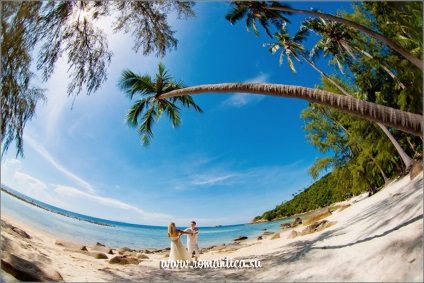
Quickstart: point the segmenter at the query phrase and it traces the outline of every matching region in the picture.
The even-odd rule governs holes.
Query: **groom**
[[[196,222],[194,221],[192,221],[190,226],[191,227],[184,230],[186,232],[191,233],[193,234],[187,234],[187,246],[189,255],[192,255],[193,251],[195,252],[195,258],[194,256],[195,261],[197,261],[200,254],[200,252],[197,239],[199,231],[197,227],[196,226]]]

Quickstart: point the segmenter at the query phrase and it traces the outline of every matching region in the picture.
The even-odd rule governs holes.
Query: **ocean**
[[[167,237],[167,226],[160,226],[140,225],[95,218],[65,210],[52,206],[31,198],[3,185],[8,191],[26,200],[24,201],[1,190],[1,215],[5,214],[35,228],[56,236],[60,239],[76,242],[85,245],[94,245],[99,242],[111,248],[118,248],[127,247],[131,249],[139,250],[152,248],[155,249],[162,249],[170,246],[170,241]],[[255,239],[265,231],[281,232],[280,224],[291,222],[293,218],[283,220],[263,223],[250,224],[225,225],[217,227],[204,227],[198,226],[200,232],[198,239],[200,248],[204,248],[219,245],[233,243],[235,238],[239,236],[246,236],[250,239]],[[185,234],[181,238],[184,244],[186,240]],[[176,228],[183,229],[188,227],[178,227]]]

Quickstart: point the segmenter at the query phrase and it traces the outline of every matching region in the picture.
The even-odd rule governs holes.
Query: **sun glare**
[[[76,5],[74,8],[73,15],[74,13],[74,17],[73,17],[75,22],[80,23],[84,21],[91,21],[92,19],[93,14],[94,10],[87,6],[82,6]]]

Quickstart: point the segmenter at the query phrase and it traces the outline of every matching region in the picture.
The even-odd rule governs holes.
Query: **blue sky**
[[[254,82],[275,83],[313,87],[320,82],[319,75],[305,64],[296,64],[298,74],[292,74],[285,62],[279,67],[278,55],[273,55],[261,44],[272,41],[260,26],[260,37],[247,32],[243,21],[233,26],[223,18],[229,7],[226,2],[198,2],[195,7],[197,19],[178,20],[171,16],[170,21],[179,41],[177,50],[169,52],[164,58],[146,57],[132,50],[133,42],[129,35],[110,33],[109,46],[114,54],[108,70],[108,79],[97,92],[89,96],[82,93],[75,100],[67,97],[66,88],[68,81],[66,58],[61,58],[51,79],[41,86],[47,89],[48,102],[37,106],[36,117],[26,125],[24,136],[24,158],[15,156],[15,148],[11,147],[1,162],[1,182],[29,196],[58,207],[95,217],[140,224],[166,226],[171,220],[184,227],[193,219],[201,226],[246,223],[256,216],[291,198],[293,193],[312,184],[313,180],[306,172],[320,154],[306,140],[300,113],[307,105],[306,101],[242,94],[206,94],[193,96],[194,100],[204,111],[203,115],[191,110],[182,110],[182,126],[174,130],[165,115],[154,127],[154,137],[149,148],[143,147],[135,129],[129,128],[124,121],[125,113],[133,103],[116,86],[123,69],[129,69],[141,74],[155,74],[159,61],[164,64],[172,76],[188,85],[231,82]],[[293,2],[291,7],[308,9],[312,6],[334,14],[337,9],[350,8],[349,2]],[[292,24],[288,26],[290,33],[296,32],[303,16],[290,16]],[[107,29],[109,23],[105,22],[101,25]]]

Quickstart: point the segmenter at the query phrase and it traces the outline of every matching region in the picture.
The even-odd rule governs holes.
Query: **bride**
[[[178,229],[177,230],[174,222],[171,222],[168,227],[168,237],[171,241],[171,245],[169,259],[172,260],[191,260],[191,258],[181,241],[179,237],[183,234],[193,234],[188,232],[186,232]]]

